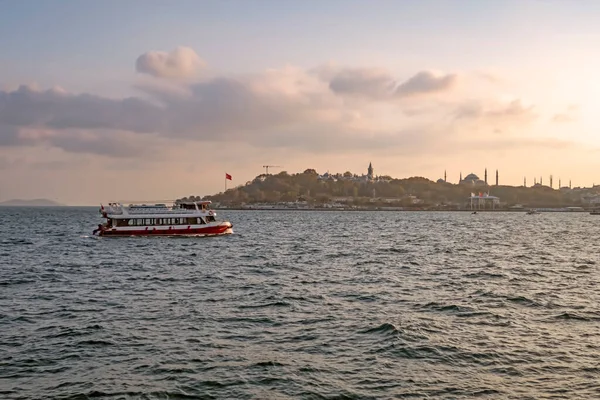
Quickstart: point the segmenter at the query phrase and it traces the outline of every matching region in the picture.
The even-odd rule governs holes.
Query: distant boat
[[[529,215],[541,214],[540,213],[539,211],[534,209],[529,209],[531,210],[528,210],[526,214]]]

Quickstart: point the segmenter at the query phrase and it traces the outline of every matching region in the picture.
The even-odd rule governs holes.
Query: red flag
[[[232,176],[230,174],[226,173],[225,176],[227,180],[232,180]]]

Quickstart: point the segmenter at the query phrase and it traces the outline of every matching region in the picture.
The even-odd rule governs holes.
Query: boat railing
[[[135,208],[136,207],[127,209],[128,214],[134,215],[135,214],[144,214],[142,215],[151,214],[171,214],[169,215],[178,214],[197,214],[198,212],[197,210],[179,209],[169,209]]]

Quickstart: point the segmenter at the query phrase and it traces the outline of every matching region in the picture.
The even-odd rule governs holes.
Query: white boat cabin
[[[107,227],[131,227],[164,226],[177,226],[204,225],[216,222],[216,213],[209,209],[210,201],[200,201],[198,202],[179,202],[170,207],[165,204],[155,204],[151,205],[143,204],[132,204],[125,206],[119,203],[109,203],[107,207],[101,206],[100,213],[107,219],[106,224]]]

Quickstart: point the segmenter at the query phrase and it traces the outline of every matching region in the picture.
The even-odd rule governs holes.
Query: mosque
[[[488,178],[487,167],[484,173],[484,180],[480,179],[476,174],[472,173],[468,174],[463,180],[462,173],[460,174],[459,184],[463,185],[480,186],[488,186]],[[496,170],[496,187],[499,183],[499,177],[498,170]]]

